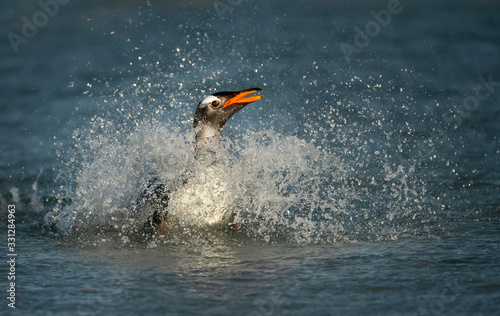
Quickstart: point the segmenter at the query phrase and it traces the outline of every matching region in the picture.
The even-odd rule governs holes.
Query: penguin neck
[[[210,124],[204,123],[206,124],[200,124],[199,130],[196,132],[195,141],[195,158],[198,159],[202,157],[209,156],[211,160],[215,158],[216,153],[215,150],[219,143],[221,131],[222,127],[215,127]]]

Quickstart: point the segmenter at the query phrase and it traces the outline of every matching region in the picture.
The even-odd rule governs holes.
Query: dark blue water
[[[72,1],[49,6],[46,14],[38,2],[26,1],[4,4],[1,12],[0,81],[0,219],[2,224],[1,311],[25,315],[66,314],[91,315],[114,314],[223,315],[499,315],[500,302],[500,32],[500,5],[493,1],[354,1],[346,3],[321,1],[199,1],[188,2]],[[222,90],[240,90],[260,86],[266,98],[252,104],[233,117],[224,130],[216,183],[201,183],[200,197],[220,203],[214,188],[222,186],[225,200],[236,212],[243,231],[236,233],[214,230],[184,231],[145,241],[136,241],[127,232],[131,203],[153,174],[172,181],[194,166],[192,119],[195,107],[204,96]],[[8,306],[10,259],[15,252],[15,310]],[[15,249],[8,246],[9,205],[15,205]]]

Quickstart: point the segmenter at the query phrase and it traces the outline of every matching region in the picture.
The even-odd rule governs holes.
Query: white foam
[[[252,235],[267,237],[278,233],[278,227],[311,231],[317,229],[317,222],[305,220],[315,208],[323,208],[327,213],[335,209],[335,190],[322,183],[321,174],[341,171],[339,166],[326,164],[334,161],[321,156],[319,151],[312,145],[293,136],[284,136],[271,130],[247,133],[243,139],[235,141],[223,136],[222,144],[217,154],[217,165],[210,168],[194,161],[193,133],[169,129],[157,123],[145,123],[121,142],[100,135],[99,139],[106,146],[99,146],[77,172],[76,182],[77,186],[72,198],[72,206],[52,211],[46,218],[62,229],[75,227],[110,224],[120,227],[130,222],[130,207],[153,176],[173,185],[168,211],[170,219],[183,225],[206,226],[223,226],[232,221],[235,213],[235,221],[241,222]],[[188,169],[193,176],[183,185],[175,182]],[[321,188],[331,190],[331,198],[317,194]]]
[[[143,209],[139,214],[131,212],[132,206],[151,179],[157,178],[167,185],[171,193],[167,220],[176,225],[202,227],[221,227],[233,221],[243,228],[243,233],[261,240],[270,241],[283,238],[295,242],[316,242],[342,240],[347,233],[350,241],[367,234],[397,235],[397,228],[387,223],[395,222],[397,226],[412,210],[412,200],[405,195],[414,187],[413,175],[404,168],[396,174],[386,174],[386,179],[360,178],[355,168],[363,168],[361,163],[363,156],[342,155],[323,141],[317,146],[314,140],[307,141],[293,135],[280,133],[268,128],[262,128],[258,131],[238,129],[230,136],[226,131],[222,134],[220,146],[217,150],[216,166],[208,167],[194,159],[194,133],[189,119],[180,125],[178,121],[162,122],[149,119],[134,119],[132,128],[126,133],[111,121],[95,118],[90,129],[82,131],[75,153],[70,156],[69,183],[62,187],[61,195],[72,200],[70,205],[56,208],[45,217],[63,231],[75,228],[109,227],[123,232],[135,226],[141,226],[152,213],[152,209]],[[394,186],[403,188],[395,199],[390,194]],[[187,108],[188,104],[180,104],[178,108]],[[187,182],[182,184],[187,175]]]

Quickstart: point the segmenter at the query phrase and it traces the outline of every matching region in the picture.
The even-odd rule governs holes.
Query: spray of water
[[[217,208],[227,208],[230,214],[236,214],[234,221],[242,226],[246,233],[269,240],[273,236],[287,236],[291,233],[298,238],[307,238],[318,233],[320,227],[322,233],[335,234],[340,228],[334,219],[336,213],[342,212],[342,200],[336,190],[342,190],[328,181],[333,177],[341,180],[343,167],[331,157],[326,158],[312,145],[293,136],[284,136],[272,130],[247,132],[242,139],[234,141],[226,137],[222,139],[222,145],[217,154],[217,166],[208,166],[195,162],[193,148],[193,132],[164,126],[161,122],[149,122],[140,126],[123,141],[115,141],[112,136],[98,138],[107,144],[92,154],[93,158],[83,163],[76,175],[76,189],[71,197],[72,203],[64,208],[58,208],[46,217],[61,230],[99,226],[109,226],[121,230],[145,218],[132,212],[132,205],[152,178],[162,179],[166,183],[174,183],[169,210],[171,215],[195,226],[211,226],[211,214],[203,214],[207,211],[212,212]],[[188,171],[195,176],[187,184],[180,183],[177,179]],[[315,218],[315,214],[333,220],[327,223]],[[199,207],[199,213],[185,210]],[[145,215],[151,215],[147,210],[143,210]]]
[[[131,89],[114,92],[112,96],[100,97],[108,110],[106,114],[94,116],[88,127],[76,130],[74,134],[75,146],[65,154],[66,167],[61,179],[65,180],[58,197],[61,204],[46,215],[46,222],[61,232],[77,232],[99,231],[114,232],[127,243],[152,213],[151,209],[134,209],[137,199],[153,178],[159,179],[168,186],[170,193],[169,213],[174,235],[167,238],[207,236],[207,231],[224,231],[219,223],[235,222],[241,230],[238,234],[268,242],[279,241],[305,243],[351,241],[370,239],[385,240],[425,233],[425,226],[419,215],[424,201],[425,185],[417,175],[412,161],[388,155],[389,149],[379,148],[374,150],[373,131],[359,126],[341,125],[331,118],[343,108],[354,108],[353,103],[316,107],[305,120],[304,129],[277,129],[270,123],[255,127],[243,118],[243,122],[224,132],[217,153],[216,164],[211,166],[200,164],[194,157],[194,133],[191,127],[192,113],[197,101],[192,97],[181,100],[163,91],[156,96],[149,79],[145,78]],[[204,95],[197,87],[182,88],[181,96],[189,91]],[[167,105],[160,105],[160,100],[168,100]],[[389,148],[393,145],[388,141],[383,145]],[[383,126],[379,114],[378,126]]]

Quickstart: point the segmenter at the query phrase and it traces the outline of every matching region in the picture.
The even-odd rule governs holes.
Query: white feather
[[[212,102],[217,100],[220,101],[221,101],[220,99],[212,95],[205,97],[200,103],[200,108],[203,108],[207,106],[212,103]]]
[[[213,226],[221,226],[228,225],[232,221],[235,209],[234,197],[235,197],[233,190],[221,175],[221,171],[216,168],[210,167],[205,171],[201,171],[197,173],[195,178],[190,179],[185,185],[180,187],[171,197],[169,204],[168,214],[169,220],[177,222],[183,226],[196,226],[200,227]]]

